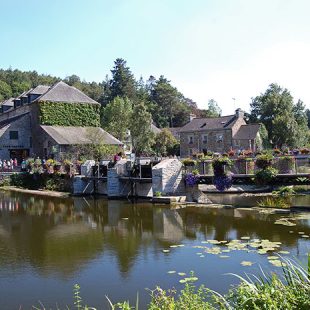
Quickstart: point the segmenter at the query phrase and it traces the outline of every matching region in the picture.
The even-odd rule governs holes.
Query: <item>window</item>
[[[202,143],[207,144],[208,140],[208,135],[203,135],[202,138]]]
[[[216,142],[221,143],[223,142],[223,135],[221,134],[217,134],[216,137]]]
[[[188,142],[189,144],[193,144],[194,141],[192,140],[194,140],[193,137],[194,136],[188,136]]]
[[[240,140],[235,140],[235,146],[240,146]]]
[[[11,131],[9,132],[10,138],[10,140],[18,140],[18,131]]]

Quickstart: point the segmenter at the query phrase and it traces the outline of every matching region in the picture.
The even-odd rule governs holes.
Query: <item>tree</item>
[[[0,80],[0,101],[7,99],[10,99],[8,98],[12,97],[12,90],[10,86],[11,85],[9,85],[5,82]]]
[[[62,154],[63,159],[83,159],[88,160],[92,159],[98,161],[108,158],[112,159],[112,156],[120,151],[121,147],[117,145],[109,145],[105,143],[104,137],[100,128],[97,128],[88,128],[86,134],[86,138],[91,142],[87,144],[83,144],[73,145],[69,146],[66,153]]]
[[[124,98],[126,97],[132,100],[136,99],[136,95],[137,89],[136,82],[133,75],[130,70],[130,68],[126,66],[126,61],[120,58],[117,58],[114,63],[114,67],[111,71],[112,75],[112,78],[109,83],[110,95],[109,101],[112,101],[116,96]]]
[[[130,126],[130,122],[132,117],[132,102],[127,98],[117,97],[105,107],[103,108],[101,122],[103,128],[111,134],[121,141],[124,141],[128,130]]]
[[[160,133],[156,135],[154,149],[158,155],[164,155],[162,156],[172,155],[176,155],[175,152],[176,146],[178,143],[177,141],[172,134],[168,129],[164,128],[165,129],[162,129]]]
[[[305,143],[305,139],[306,121],[306,116],[302,102],[298,101],[296,105],[294,105],[293,98],[287,89],[282,89],[278,84],[271,84],[267,90],[262,94],[252,99],[250,120],[256,122],[260,122],[264,124],[268,132],[268,140],[270,140],[274,146],[279,146],[286,145],[292,147],[297,147],[301,146]]]
[[[208,109],[206,110],[200,110],[200,117],[211,118],[217,117],[221,116],[222,111],[218,104],[214,99],[210,99],[208,102]]]
[[[154,134],[151,129],[152,121],[152,115],[148,112],[146,107],[144,103],[141,102],[135,105],[134,105],[132,114],[133,116],[130,123],[130,130],[132,141],[133,152],[138,155],[140,155],[143,153],[150,153],[152,146],[154,143]]]
[[[160,127],[175,127],[174,121],[177,117],[177,114],[175,108],[177,105],[184,104],[182,101],[183,96],[179,93],[177,89],[171,85],[169,81],[162,75],[152,86],[150,94],[151,99],[155,104],[154,109],[152,114],[156,123]]]

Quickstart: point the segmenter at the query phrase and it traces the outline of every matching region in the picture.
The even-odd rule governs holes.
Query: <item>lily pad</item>
[[[167,253],[169,253],[171,251],[167,249],[163,249],[162,252]]]
[[[221,255],[218,257],[223,258],[229,258],[231,256],[225,255]]]
[[[278,252],[280,254],[290,254],[290,252],[288,251],[283,250]]]
[[[280,258],[277,256],[268,256],[267,259],[270,260],[275,260]]]
[[[242,261],[240,264],[243,266],[252,266],[254,263],[250,261]]]
[[[309,238],[309,235],[303,235],[300,237],[305,238]]]
[[[250,237],[246,236],[244,236],[239,239],[246,240],[250,240]]]
[[[166,273],[171,274],[175,274],[177,272],[174,270],[170,270],[172,271],[169,271]]]
[[[187,274],[183,272],[178,272],[178,275],[181,276],[185,276]]]

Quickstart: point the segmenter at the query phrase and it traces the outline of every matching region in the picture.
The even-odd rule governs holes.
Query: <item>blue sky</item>
[[[36,70],[40,73],[47,73],[62,77],[75,74],[88,81],[102,81],[113,66],[113,61],[119,57],[124,58],[137,78],[164,75],[186,96],[196,101],[199,107],[205,108],[209,99],[214,98],[220,105],[224,114],[231,114],[237,106],[249,111],[250,99],[265,90],[271,82],[276,82],[289,89],[296,100],[300,97],[310,109],[310,85],[309,81],[310,63],[310,1],[306,0],[190,0],[65,0],[0,0],[0,67],[5,68],[11,67],[23,70]]]

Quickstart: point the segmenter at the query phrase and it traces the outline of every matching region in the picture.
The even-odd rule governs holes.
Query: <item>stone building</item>
[[[181,157],[187,157],[195,154],[209,151],[223,153],[232,149],[237,150],[250,149],[254,151],[261,146],[261,139],[259,134],[260,124],[253,124],[247,125],[244,119],[244,113],[241,109],[237,109],[234,115],[225,116],[213,118],[194,118],[179,130],[180,138],[180,153]]]
[[[63,152],[65,152],[73,145],[100,143],[111,145],[123,145],[120,141],[100,128],[100,104],[90,98],[82,92],[74,87],[70,86],[63,82],[58,82],[52,86],[39,85],[35,88],[25,92],[15,99],[10,99],[0,104],[1,108],[0,121],[0,159],[16,158],[20,160],[29,156],[38,156],[42,158],[52,156],[56,158]]]

